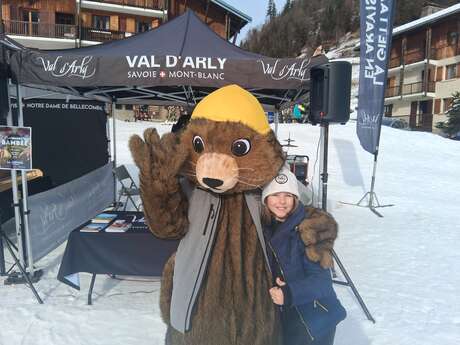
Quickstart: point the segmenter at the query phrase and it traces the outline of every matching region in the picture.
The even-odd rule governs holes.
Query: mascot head
[[[183,173],[201,187],[216,193],[233,193],[260,188],[271,181],[278,172],[284,161],[281,147],[269,125],[262,106],[254,96],[242,88],[236,85],[229,85],[214,91],[197,104],[193,112],[190,123],[181,136],[181,146],[188,151],[189,160],[185,163]]]

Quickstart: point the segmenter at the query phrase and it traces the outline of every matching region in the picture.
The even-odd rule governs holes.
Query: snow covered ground
[[[338,326],[335,345],[438,345],[459,345],[460,339],[460,231],[458,195],[460,190],[460,142],[450,141],[429,133],[403,131],[386,127],[382,129],[381,150],[377,170],[376,191],[382,204],[392,203],[394,207],[379,209],[385,218],[378,218],[367,209],[345,205],[339,202],[357,202],[370,187],[373,157],[361,148],[355,133],[355,123],[330,127],[328,207],[340,224],[340,236],[336,244],[336,251],[377,322],[373,324],[366,319],[350,288],[336,285],[335,289],[348,312],[348,318]],[[118,344],[155,345],[163,343],[165,328],[159,315],[158,300],[159,282],[154,279],[131,278],[123,281],[102,277],[96,280],[92,306],[86,306],[86,294],[90,278],[89,274],[81,274],[82,291],[77,291],[57,281],[56,277],[65,243],[38,263],[46,271],[36,287],[46,304],[38,305],[31,292],[24,286],[4,286],[0,276],[0,345],[49,345]],[[313,170],[320,128],[307,125],[279,125],[279,140],[294,138],[299,147],[288,152],[310,155],[310,174]],[[117,122],[117,159],[120,164],[127,164],[135,172],[127,144],[130,135],[141,132],[153,123],[138,123]],[[161,133],[169,131],[170,127],[162,124],[155,124]]]

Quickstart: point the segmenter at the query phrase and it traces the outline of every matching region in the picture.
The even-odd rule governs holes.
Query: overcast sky
[[[241,32],[238,36],[238,42],[244,37],[245,37],[247,32],[250,28],[255,27],[261,24],[265,21],[265,17],[268,4],[268,0],[223,0],[227,3],[246,14],[252,17],[252,22],[244,27]],[[275,0],[276,7],[279,12],[282,9],[286,1],[287,0]]]

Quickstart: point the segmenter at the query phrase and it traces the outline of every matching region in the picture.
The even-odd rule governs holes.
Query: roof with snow
[[[460,12],[460,3],[455,5],[454,5],[447,8],[434,13],[397,27],[393,29],[393,37],[398,35],[433,23],[439,21],[439,20]]]
[[[232,13],[247,23],[248,23],[252,22],[252,18],[234,7],[230,5],[224,1],[220,0],[211,0],[211,2],[225,9],[231,13]]]

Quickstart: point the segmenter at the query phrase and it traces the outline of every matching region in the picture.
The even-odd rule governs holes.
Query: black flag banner
[[[360,5],[360,61],[359,84],[359,92],[357,122],[357,134],[361,144],[364,149],[372,154],[377,153],[379,144],[381,123],[383,114],[384,97],[387,75],[387,68],[389,57],[391,44],[394,9],[394,0],[361,0]]]

